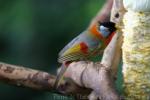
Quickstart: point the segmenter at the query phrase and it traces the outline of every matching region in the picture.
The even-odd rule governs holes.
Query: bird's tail
[[[57,76],[56,79],[55,83],[54,84],[54,88],[57,89],[60,84],[61,81],[63,80],[65,71],[67,70],[67,65],[66,67],[63,63],[60,70],[60,71]]]

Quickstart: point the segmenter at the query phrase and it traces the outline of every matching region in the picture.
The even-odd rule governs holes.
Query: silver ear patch
[[[110,33],[109,29],[107,27],[101,26],[100,25],[99,30],[103,37],[107,37]]]

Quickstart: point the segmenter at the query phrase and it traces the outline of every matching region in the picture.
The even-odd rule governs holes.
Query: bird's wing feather
[[[72,47],[77,44],[81,41],[80,39],[82,34],[86,33],[84,32],[86,31],[83,32],[79,35],[76,37],[70,42],[59,52],[59,56],[63,55],[64,51],[65,52]]]
[[[81,59],[79,60],[87,58],[88,54],[87,54],[82,51],[81,52],[81,48],[80,44],[81,43],[77,44],[67,50],[61,55],[59,56],[58,61],[59,62],[61,63],[65,61],[71,61],[78,60]],[[86,49],[86,48],[85,47],[85,49]]]
[[[88,59],[89,56],[94,55],[92,54],[96,51],[97,53],[97,50],[95,50],[99,48],[100,45],[100,47],[103,46],[99,44],[101,44],[100,40],[93,35],[91,34],[89,30],[87,30],[83,32],[74,39],[66,46],[60,51],[58,59],[58,62],[63,63],[61,62],[68,61],[80,60],[84,60]],[[83,46],[82,44],[83,42]]]

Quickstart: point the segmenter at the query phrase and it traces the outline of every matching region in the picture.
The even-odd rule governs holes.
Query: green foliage
[[[117,79],[115,84],[118,92],[119,94],[123,94],[123,80],[122,76],[123,78],[122,71],[122,62],[121,62],[118,67]]]

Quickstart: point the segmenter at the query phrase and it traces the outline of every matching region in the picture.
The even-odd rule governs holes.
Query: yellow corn
[[[122,49],[123,49],[123,70],[124,88],[125,95],[128,99],[126,100],[149,100],[150,98],[150,12],[138,12],[128,11],[125,15],[123,20],[124,24],[124,30],[123,28],[124,36],[124,41]]]

